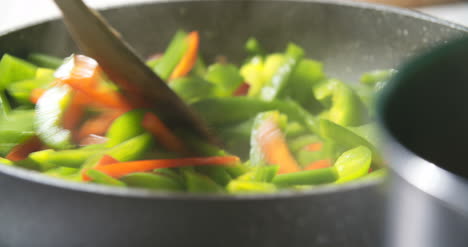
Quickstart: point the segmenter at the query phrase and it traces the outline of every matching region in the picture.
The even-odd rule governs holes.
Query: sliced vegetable
[[[96,169],[109,175],[118,178],[131,173],[138,172],[142,172],[149,171],[160,168],[168,168],[189,166],[212,165],[219,165],[226,166],[233,165],[239,162],[238,157],[232,156],[222,156],[220,157],[211,157],[189,158],[172,159],[150,160],[146,160],[125,162],[113,164],[108,165],[96,168]]]
[[[250,153],[251,164],[255,166],[260,166],[266,164],[277,164],[280,166],[279,173],[286,173],[299,171],[299,166],[290,152],[285,140],[284,136],[280,129],[281,121],[279,112],[275,111],[258,114],[255,121],[251,139],[251,155]]]
[[[340,183],[346,182],[354,180],[367,174],[371,164],[372,158],[372,154],[370,150],[364,146],[359,146],[359,147],[349,150],[343,153],[337,160],[334,165],[340,178],[335,182]]]
[[[197,60],[199,44],[199,35],[197,31],[193,31],[188,34],[186,38],[186,42],[188,43],[188,47],[185,54],[184,54],[179,62],[172,72],[169,78],[169,80],[175,79],[184,76],[188,74],[195,64]]]
[[[143,173],[137,172],[139,173],[133,173],[125,176],[119,179],[129,186],[136,187],[152,189],[168,191],[182,191],[184,188],[180,183],[168,176],[157,174],[147,173]]]
[[[286,187],[298,185],[316,185],[334,182],[338,179],[338,175],[337,170],[334,166],[329,168],[325,168],[313,170],[303,171],[285,174],[281,174],[277,176],[273,179],[273,183],[280,187]]]

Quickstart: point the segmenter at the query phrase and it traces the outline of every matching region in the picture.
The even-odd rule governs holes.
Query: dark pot
[[[257,196],[214,196],[167,194],[144,190],[122,189],[86,184],[77,184],[45,177],[40,174],[12,167],[0,166],[0,246],[191,246],[361,246],[379,246],[382,235],[384,197],[379,180],[356,183],[340,186],[328,186],[305,192]],[[379,68],[393,68],[404,59],[418,51],[464,33],[466,29],[417,13],[394,8],[365,4],[323,0],[319,1],[212,1],[163,2],[104,10],[104,15],[139,53],[146,56],[163,48],[177,28],[201,31],[203,52],[209,59],[222,54],[238,62],[243,56],[243,44],[248,37],[255,36],[271,50],[282,50],[288,41],[293,41],[304,47],[311,57],[324,61],[327,73],[348,81],[355,81],[362,72]],[[21,56],[36,51],[65,56],[76,50],[60,21],[50,21],[6,34],[0,38],[0,53],[6,52]]]
[[[388,247],[397,246],[427,247],[446,246],[456,247],[468,246],[468,167],[466,162],[468,142],[468,114],[467,110],[468,102],[467,94],[468,90],[468,38],[449,43],[420,57],[403,67],[401,71],[393,80],[380,99],[379,105],[380,121],[387,134],[385,154],[392,168],[389,212]]]

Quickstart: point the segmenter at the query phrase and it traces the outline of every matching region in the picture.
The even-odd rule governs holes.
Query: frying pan
[[[378,246],[382,238],[385,198],[382,180],[364,181],[338,186],[326,186],[305,192],[284,192],[272,195],[228,196],[169,194],[139,189],[114,188],[88,184],[78,184],[46,177],[36,173],[13,167],[0,166],[0,246],[237,246]],[[243,45],[248,37],[255,36],[271,51],[282,50],[287,43],[293,41],[305,48],[310,57],[323,61],[327,74],[353,83],[363,71],[381,68],[393,68],[409,56],[467,31],[463,28],[422,14],[394,8],[368,4],[338,1],[201,1],[158,2],[113,8],[102,12],[110,22],[143,57],[163,49],[177,28],[199,30],[201,35],[201,50],[209,62],[218,55],[225,55],[235,62],[240,62],[244,56]],[[0,39],[0,52],[23,56],[32,51],[49,53],[61,57],[77,51],[60,20],[53,20],[3,34]]]

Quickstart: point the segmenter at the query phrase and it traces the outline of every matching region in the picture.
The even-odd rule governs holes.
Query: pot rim
[[[100,194],[110,196],[155,199],[184,200],[234,201],[253,200],[273,200],[291,198],[299,198],[341,192],[363,189],[380,185],[384,180],[383,178],[371,179],[364,181],[357,181],[342,185],[324,185],[313,189],[301,191],[282,191],[271,194],[237,195],[222,194],[218,195],[168,192],[163,192],[137,188],[120,188],[95,184],[90,184],[73,182],[57,178],[49,177],[37,172],[15,167],[4,165],[0,165],[0,173],[26,181],[53,187],[81,192]],[[468,28],[463,26],[415,11],[384,5],[360,2],[353,2],[342,0],[229,0],[225,1],[207,0],[174,0],[172,1],[165,1],[143,2],[135,4],[125,3],[99,8],[105,12],[127,7],[160,4],[186,3],[195,4],[204,4],[208,2],[216,2],[217,4],[250,2],[271,4],[275,2],[280,3],[284,2],[320,4],[335,6],[344,6],[350,8],[369,10],[375,10],[385,14],[395,14],[442,25],[449,28],[468,32]],[[59,21],[60,17],[52,16],[50,18],[5,30],[0,33],[0,38],[18,31],[36,26],[53,21]]]

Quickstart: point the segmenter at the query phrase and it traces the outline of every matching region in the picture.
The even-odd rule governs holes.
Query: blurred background
[[[0,16],[0,32],[17,27],[26,25],[39,20],[52,18],[58,15],[58,11],[51,0],[0,0],[0,9],[3,10]],[[354,0],[359,1],[373,2],[383,4],[388,4],[415,9],[456,23],[468,26],[468,1],[458,0]],[[85,2],[94,7],[103,7],[113,5],[122,5],[128,3],[159,1],[157,0],[88,0]]]

